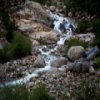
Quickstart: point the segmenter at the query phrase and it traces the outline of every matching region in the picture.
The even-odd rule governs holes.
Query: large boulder
[[[28,0],[24,5],[22,5],[21,9],[18,10],[14,13],[16,14],[13,14],[16,24],[18,28],[19,29],[25,33],[28,31],[28,33],[40,31],[45,31],[49,30],[49,27],[48,26],[50,21],[49,17],[46,12],[39,3],[38,3],[31,1]]]
[[[91,42],[92,44],[95,38],[95,35],[92,33],[88,33],[86,34],[80,34],[76,35],[76,39],[77,38],[83,41],[91,44]]]
[[[79,61],[75,61],[73,65],[73,71],[76,72],[80,73],[80,72],[84,73],[89,72],[89,70],[91,66],[89,62],[87,61],[83,61],[77,60]]]
[[[28,34],[30,33],[44,31],[50,31],[51,29],[49,27],[42,23],[32,22],[31,20],[21,19],[20,20],[16,20],[17,25],[19,30],[20,30],[25,33],[29,33]]]
[[[44,58],[40,55],[39,54],[34,62],[33,67],[40,68],[45,67],[43,66],[47,66],[46,65]]]
[[[70,60],[76,60],[82,57],[85,52],[85,49],[81,46],[73,46],[69,48],[67,55]]]
[[[63,57],[61,58],[59,58],[53,61],[51,64],[52,67],[56,67],[57,68],[67,64],[68,61],[69,60]]]
[[[48,14],[47,16],[46,12],[40,4],[33,1],[29,1],[29,0],[27,2],[26,1],[24,5],[22,5],[22,9],[21,9],[17,12],[17,16],[21,17],[22,18],[29,18],[29,17],[33,19],[34,20],[48,20]]]
[[[38,40],[40,43],[40,40],[46,41],[44,42],[49,43],[53,43],[57,42],[57,41],[59,38],[57,33],[53,31],[48,31],[50,32],[36,32],[32,34],[30,34],[30,38],[35,39],[33,40]],[[41,41],[41,42],[42,42],[43,41]]]

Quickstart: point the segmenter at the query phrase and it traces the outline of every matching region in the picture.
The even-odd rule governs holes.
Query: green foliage
[[[82,100],[80,99],[85,100],[99,100],[100,98],[100,88],[99,84],[100,82],[95,83],[97,82],[92,82],[88,80],[82,80],[82,81],[79,86],[75,91],[74,97],[75,95],[76,100]]]
[[[25,85],[15,86],[5,86],[5,87],[0,89],[0,100],[52,100],[49,94],[48,93],[47,89],[46,88],[43,84],[40,84],[36,85],[36,87],[32,89],[31,90],[27,89]]]
[[[85,11],[86,11],[92,14],[98,14],[96,15],[100,16],[100,9],[99,4],[99,0],[82,0],[84,1],[80,0],[64,0],[67,6],[67,9],[71,10],[69,9],[74,8],[75,11],[80,11],[78,10]]]
[[[6,27],[7,29],[6,39],[10,42],[12,42],[12,41],[14,37],[14,30],[15,26],[14,22],[10,22],[8,26]]]
[[[6,45],[3,47],[4,48],[0,50],[0,63],[4,63],[10,60],[23,57],[31,54],[32,50],[31,52],[32,48],[32,45],[30,40],[24,36],[22,35],[19,35],[15,36],[15,37],[11,44],[10,45]]]
[[[49,95],[47,90],[44,84],[39,83],[34,89],[33,87],[33,91],[32,89],[30,100],[51,100],[51,99],[50,95]]]
[[[80,10],[80,6],[78,5],[77,4],[74,0],[64,0],[65,3],[67,7],[67,11],[72,11],[74,14],[75,11],[79,11]]]
[[[6,62],[12,58],[12,55],[10,51],[9,53],[9,51],[11,47],[10,45],[6,45],[2,48],[4,49],[0,49],[0,63],[2,63]]]
[[[10,18],[9,14],[5,11],[3,11],[2,13],[1,11],[2,21],[5,27],[6,31],[6,38],[9,42],[13,42],[12,41],[14,37],[15,23],[15,22],[10,20]]]
[[[71,46],[81,46],[85,48],[89,45],[87,43],[76,38],[71,38],[71,39],[67,41],[65,49],[65,55],[66,55],[68,51]]]
[[[96,65],[96,69],[99,70],[100,70],[100,57],[96,57],[95,59]]]
[[[32,48],[32,45],[30,40],[24,36],[22,35],[17,35],[14,39],[12,43],[11,51],[14,57],[15,58],[19,58],[23,57],[27,55],[30,55],[32,51],[31,52]]]
[[[72,13],[76,13],[74,12],[78,11],[80,15],[81,14],[84,12],[87,12],[87,15],[94,15],[98,18],[95,18],[89,22],[88,21],[83,19],[84,20],[81,20],[78,24],[78,32],[80,33],[84,33],[85,32],[87,28],[93,27],[93,30],[95,34],[96,38],[94,44],[94,45],[98,45],[100,48],[100,11],[99,2],[100,4],[99,0],[82,0],[84,1],[80,0],[64,0],[65,3],[69,12],[70,10]],[[87,17],[86,15],[85,17]]]
[[[90,25],[90,22],[86,21],[88,20],[83,19],[82,20],[78,22],[78,29],[77,27],[78,33],[82,33],[86,31],[87,27],[88,29]]]
[[[6,46],[2,48],[4,49],[0,50],[0,63],[3,63],[12,59],[19,58],[26,56],[31,54],[32,46],[31,41],[27,38],[24,36],[20,34],[18,35],[15,31],[15,22],[13,21],[11,21],[10,17],[8,13],[9,12],[4,11],[0,13],[1,17],[1,19],[5,27],[5,31],[7,32],[3,32],[2,31],[1,36],[5,36],[5,38],[6,38],[9,43],[10,41],[10,46]]]
[[[13,86],[5,86],[1,88],[0,89],[0,100],[53,100],[49,93],[48,93],[47,89],[45,85],[41,83],[38,84],[31,89],[26,88],[26,86],[25,85]],[[65,93],[62,90],[61,92],[63,93],[59,93],[59,99],[62,100],[100,100],[100,80],[98,79],[94,81],[93,80],[81,79],[80,83],[79,81],[79,85],[77,85],[74,89],[73,87],[73,91],[69,91],[71,90],[67,91],[69,92],[69,95]]]
[[[60,100],[100,100],[100,83],[99,79],[94,81],[85,79],[82,79],[79,84],[79,85],[74,88],[73,91],[69,91],[69,95],[68,95],[65,93],[61,94],[60,98],[62,99]]]
[[[60,100],[71,100],[71,99],[68,95],[64,93],[60,93]]]
[[[29,99],[29,94],[28,90],[25,86],[21,85],[19,86],[5,86],[5,87],[0,89],[0,93],[1,97],[0,95],[0,100],[29,100],[28,97]]]
[[[97,44],[100,48],[100,19],[98,18],[97,18],[92,21],[93,29],[96,39],[95,40],[95,44]]]
[[[0,32],[0,38],[5,37],[6,33],[7,32],[2,32],[4,31]]]
[[[85,43],[85,42],[75,38],[73,38],[69,40],[68,43],[68,48],[72,47],[70,46],[75,46],[79,45],[85,48],[87,47],[87,43]]]

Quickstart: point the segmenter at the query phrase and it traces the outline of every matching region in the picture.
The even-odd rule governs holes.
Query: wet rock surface
[[[62,12],[63,11],[54,7],[50,7],[49,13],[44,10],[40,4],[31,1],[26,3],[21,10],[17,12],[16,17],[16,23],[19,29],[20,30],[26,35],[30,38],[33,44],[33,50],[32,55],[24,58],[11,61],[8,62],[4,64],[0,64],[0,80],[11,81],[8,85],[19,84],[18,80],[22,82],[20,83],[26,83],[27,87],[32,87],[38,83],[38,82],[42,82],[46,84],[50,92],[51,93],[56,95],[60,92],[65,92],[73,91],[73,88],[78,86],[80,81],[83,79],[87,79],[94,80],[100,77],[100,72],[98,71],[96,72],[93,65],[94,65],[94,59],[93,59],[98,53],[99,49],[97,49],[97,47],[90,48],[92,49],[86,51],[83,47],[79,46],[73,47],[69,49],[72,49],[68,51],[68,56],[73,62],[69,62],[67,58],[67,57],[64,57],[65,47],[64,42],[72,37],[74,31],[76,27],[74,20],[70,20],[58,13]],[[84,34],[82,35],[76,35],[75,37],[79,38],[79,39],[84,41],[89,42],[93,41],[94,37],[94,35],[90,34]],[[49,27],[48,24],[48,15],[52,20],[54,30]],[[83,57],[83,53],[86,53],[86,57],[84,59]],[[73,16],[71,12],[69,12],[69,17]],[[50,11],[50,10],[57,13],[56,14],[51,12]],[[47,25],[45,24],[43,23],[47,23]],[[22,79],[26,79],[25,81]]]
[[[45,66],[46,64],[44,58],[40,55],[39,54],[34,62],[33,66],[37,68],[40,68]]]

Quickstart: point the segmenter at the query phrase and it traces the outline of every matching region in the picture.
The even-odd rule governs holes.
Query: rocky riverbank
[[[54,95],[55,97],[59,96],[60,92],[61,93],[69,95],[71,95],[68,93],[73,92],[74,89],[78,87],[83,80],[89,80],[94,82],[94,81],[98,80],[99,76],[100,76],[99,74],[91,75],[88,73],[84,74],[80,73],[79,75],[79,73],[75,73],[68,71],[64,69],[62,69],[52,68],[51,70],[45,73],[44,71],[44,73],[40,73],[40,74],[39,76],[35,78],[31,78],[29,82],[27,82],[27,86],[31,88],[35,86],[36,84],[41,83],[46,84],[47,88],[48,88],[50,93]]]
[[[69,95],[69,91],[73,92],[73,89],[79,85],[81,80],[85,79],[88,80],[93,81],[97,80],[100,76],[100,71],[96,71],[95,64],[96,63],[94,57],[98,56],[100,54],[100,50],[97,46],[93,47],[86,47],[86,48],[81,45],[72,46],[66,50],[66,45],[68,45],[68,41],[71,39],[77,39],[82,41],[89,45],[92,43],[95,38],[94,34],[90,33],[84,34],[77,34],[75,31],[77,27],[77,23],[71,19],[72,14],[70,13],[67,15],[71,18],[64,17],[62,11],[52,6],[48,7],[43,7],[39,4],[32,1],[28,1],[24,4],[23,4],[21,9],[12,14],[15,20],[17,26],[19,30],[20,31],[31,39],[33,47],[32,55],[25,57],[24,58],[10,61],[4,64],[0,64],[0,80],[4,82],[5,81],[7,85],[13,85],[21,83],[24,83],[30,88],[40,82],[46,84],[51,94],[55,94],[56,97],[59,96],[59,93],[65,93]],[[67,51],[66,56],[65,54],[65,50]]]

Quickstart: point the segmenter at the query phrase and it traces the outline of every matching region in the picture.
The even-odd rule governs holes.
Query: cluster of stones
[[[85,79],[96,80],[99,76],[100,78],[100,71],[96,72],[93,65],[94,65],[93,59],[98,53],[98,49],[96,48],[90,48],[90,50],[88,50],[88,53],[85,52],[87,51],[81,46],[76,46],[69,48],[69,49],[67,53],[68,58],[72,61],[69,61],[66,57],[61,57],[65,54],[63,54],[65,49],[64,46],[61,46],[55,51],[51,53],[59,57],[51,63],[51,67],[52,67],[50,71],[43,73],[39,73],[39,76],[37,77],[31,78],[30,81],[27,82],[27,86],[29,87],[33,87],[35,85],[39,82],[41,82],[47,85],[47,87],[52,94],[56,94],[56,96],[61,92],[67,93],[65,92],[73,91],[74,88],[78,86],[81,79]],[[46,49],[52,48],[55,46],[51,45],[55,43],[59,40],[59,37],[57,33],[55,32],[50,28],[41,22],[47,22],[48,17],[43,9],[40,5],[40,4],[33,2],[29,1],[31,2],[28,2],[23,6],[27,8],[25,9],[21,9],[21,10],[17,12],[15,20],[18,27],[25,35],[29,36],[32,41],[34,48],[36,45],[38,49],[38,47],[41,44],[49,44]],[[31,74],[35,69],[39,68],[43,68],[46,64],[45,60],[43,58],[38,50],[37,48],[36,53],[33,53],[32,56],[28,56],[21,59],[14,60],[0,65],[0,79],[2,80],[6,79],[8,80],[10,79],[11,80],[20,78],[27,73]],[[82,35],[77,35],[73,36],[73,38],[77,38],[86,42],[92,42],[95,37],[93,34],[80,34]],[[54,12],[59,13],[63,11],[57,11],[57,9],[53,6],[52,5],[49,9]],[[70,17],[72,17],[71,11],[68,15]],[[86,57],[84,57],[84,53],[85,53],[87,54]],[[39,22],[36,21],[39,19]]]
[[[50,93],[55,96],[56,99],[59,95],[59,94],[63,93],[61,94],[67,94],[69,96],[71,92],[73,92],[74,89],[77,88],[82,80],[89,80],[93,82],[94,81],[98,79],[97,74],[95,75],[89,75],[89,73],[84,74],[80,73],[82,74],[75,73],[68,71],[69,72],[63,71],[59,71],[58,69],[54,68],[50,71],[45,73],[44,73],[38,77],[34,78],[31,78],[29,82],[27,84],[28,87],[31,88],[38,84],[38,83],[42,83],[46,85]]]

